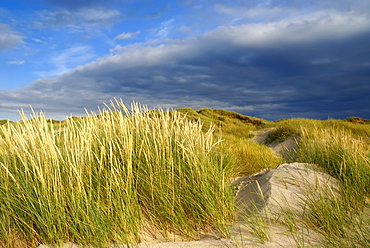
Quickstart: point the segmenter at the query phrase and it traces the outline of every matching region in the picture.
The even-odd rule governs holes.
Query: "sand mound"
[[[299,163],[293,163],[289,164],[283,164],[274,169],[267,170],[248,176],[234,179],[233,185],[237,188],[236,199],[238,224],[233,227],[234,232],[233,236],[237,238],[238,233],[244,240],[246,247],[252,246],[269,247],[297,247],[297,238],[304,239],[300,241],[311,245],[318,245],[318,241],[319,235],[313,230],[303,227],[300,223],[304,211],[308,211],[306,207],[307,196],[313,199],[326,192],[325,191],[329,187],[336,193],[338,183],[335,179],[328,175],[318,171],[319,169],[314,165]],[[264,217],[271,229],[265,228],[270,240],[264,244],[258,244],[251,233],[250,220],[252,213],[257,211]],[[288,220],[295,225],[293,232],[287,230],[292,227],[287,225]],[[295,236],[294,232],[300,235]]]
[[[317,192],[324,185],[331,185],[333,188],[337,181],[326,173],[320,172],[318,167],[314,165],[302,163],[293,163],[289,164],[283,164],[274,169],[263,170],[263,171],[248,176],[236,178],[233,182],[232,185],[237,188],[236,199],[236,204],[241,212],[248,212],[251,207],[251,204],[255,205],[259,210],[266,207],[270,209],[276,210],[282,203],[284,201],[290,205],[295,211],[302,211],[301,206],[305,200],[305,196],[309,193]]]

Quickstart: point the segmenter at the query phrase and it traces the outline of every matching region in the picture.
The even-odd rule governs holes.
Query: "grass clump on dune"
[[[311,163],[321,166],[327,173],[340,180],[348,189],[353,188],[361,195],[364,193],[370,193],[370,134],[370,125],[362,119],[353,117],[345,120],[334,120],[330,119],[324,121],[304,119],[298,119],[284,120],[277,125],[275,130],[270,134],[270,138],[281,142],[290,136],[294,136],[298,142],[298,147],[296,151],[296,156],[300,162]],[[353,122],[352,119],[358,119],[363,120],[360,122]]]
[[[262,169],[275,167],[281,163],[283,163],[283,160],[277,157],[268,147],[250,140],[251,136],[250,131],[256,131],[260,126],[271,125],[271,122],[261,119],[253,117],[242,115],[238,113],[219,109],[214,109],[214,110],[206,108],[198,110],[196,110],[185,108],[176,110],[176,111],[185,115],[188,119],[204,123],[203,129],[212,125],[214,125],[219,128],[215,130],[216,137],[221,134],[224,141],[221,145],[220,149],[224,154],[228,154],[233,168],[234,174],[240,176],[245,176],[262,170]]]
[[[195,239],[197,231],[206,232],[215,230],[221,235],[227,235],[227,225],[233,220],[233,194],[228,183],[232,173],[229,161],[223,157],[218,148],[220,140],[215,140],[212,127],[204,134],[201,123],[190,121],[179,114],[158,110],[157,115],[138,105],[133,105],[131,111],[121,102],[116,102],[98,115],[91,115],[77,120],[69,119],[57,131],[45,118],[42,113],[33,115],[38,118],[27,119],[23,114],[23,121],[14,125],[4,125],[0,127],[0,224],[0,246],[14,246],[18,242],[28,246],[34,246],[40,243],[53,243],[72,242],[80,244],[90,244],[105,245],[109,243],[127,243],[140,241],[140,232],[144,225],[149,225],[164,234],[173,233]]]
[[[368,247],[370,234],[370,207],[369,203],[370,189],[370,148],[366,138],[366,131],[364,136],[359,135],[364,126],[358,126],[357,135],[350,132],[346,124],[339,128],[337,123],[328,128],[328,123],[324,123],[324,127],[302,128],[302,139],[299,147],[297,151],[298,157],[303,161],[320,165],[325,171],[340,181],[341,186],[339,195],[329,191],[324,194],[318,199],[307,202],[311,212],[308,216],[308,220],[312,224],[323,234],[324,240],[324,244],[329,247]],[[351,124],[351,130],[355,126]]]
[[[302,139],[298,151],[299,158],[303,161],[320,165],[328,173],[338,179],[350,190],[355,190],[350,194],[358,193],[359,195],[370,194],[370,147],[367,143],[364,138],[351,134],[351,132],[342,128],[333,127],[327,128],[319,128],[317,127],[312,129],[302,129]]]
[[[253,174],[267,168],[274,168],[280,164],[284,163],[283,159],[277,156],[266,146],[262,144],[244,138],[244,139],[236,137],[229,135],[223,135],[225,141],[221,144],[221,148],[224,153],[229,154],[231,162],[233,167],[234,173],[238,176],[244,176]]]
[[[315,228],[318,232],[322,234],[322,244],[326,247],[368,247],[370,234],[370,221],[369,217],[370,209],[369,201],[370,191],[370,126],[364,119],[358,118],[351,118],[344,120],[329,120],[321,121],[317,120],[299,119],[286,120],[278,123],[275,134],[282,133],[291,133],[296,137],[298,144],[294,158],[301,162],[319,165],[325,172],[338,179],[340,183],[339,191],[334,189],[328,188],[319,193],[319,198],[309,198],[306,203],[307,207],[305,214],[306,225]]]

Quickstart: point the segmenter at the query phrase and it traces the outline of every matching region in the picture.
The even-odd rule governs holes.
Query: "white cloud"
[[[23,60],[21,61],[9,61],[6,63],[16,65],[21,65],[25,63],[25,61]]]
[[[317,12],[291,19],[275,22],[266,23],[246,24],[235,26],[223,26],[208,32],[203,36],[207,39],[222,42],[232,41],[233,43],[238,45],[258,47],[279,45],[289,43],[302,43],[319,41],[324,40],[332,40],[347,37],[365,32],[370,29],[370,17],[366,15],[360,15],[354,12],[342,12],[333,11],[329,12]]]
[[[174,27],[173,23],[174,21],[174,19],[172,19],[162,22],[159,28],[156,33],[156,37],[157,36],[161,38],[167,38],[167,37],[171,31]]]
[[[120,39],[124,40],[125,39],[129,39],[136,38],[136,35],[140,34],[140,31],[136,31],[135,33],[128,33],[124,32],[114,38],[115,40]]]
[[[40,39],[34,38],[30,39],[35,42],[40,43],[46,44],[46,42]]]
[[[122,14],[118,10],[112,9],[104,9],[86,8],[82,8],[75,11],[71,11],[66,9],[62,9],[54,11],[46,10],[40,11],[38,12],[39,20],[32,22],[35,27],[41,28],[49,26],[56,26],[72,28],[75,30],[79,30],[82,28],[88,28],[92,26],[96,27],[96,25],[109,25],[118,21],[123,18]]]
[[[37,12],[39,16],[40,20],[33,22],[33,25],[40,28],[50,26],[61,26],[70,24],[74,24],[77,21],[74,15],[70,11],[66,10],[51,11],[49,10],[43,10]]]
[[[281,8],[283,7],[272,7],[268,6],[250,7],[238,6],[237,8],[226,5],[220,4],[215,4],[215,10],[220,13],[234,18],[234,20],[244,20],[244,22],[261,22],[261,21],[265,22],[278,21],[283,19],[287,19],[293,16],[296,16],[302,13],[299,10],[287,7]]]
[[[182,26],[176,30],[178,32],[185,33],[189,33],[193,30],[189,27],[187,26],[182,25],[184,26]]]
[[[121,17],[121,13],[117,10],[103,10],[92,8],[83,8],[78,11],[78,15],[84,19],[85,20],[93,22],[110,22],[118,19]]]
[[[52,57],[48,63],[52,66],[52,69],[45,71],[39,71],[34,74],[42,77],[46,77],[57,76],[67,72],[90,61],[96,56],[93,52],[92,47],[88,46],[75,46],[64,50],[56,52],[56,55]]]
[[[10,29],[9,25],[0,23],[0,52],[10,49],[15,48],[18,44],[22,43],[23,37],[23,36],[18,33]]]

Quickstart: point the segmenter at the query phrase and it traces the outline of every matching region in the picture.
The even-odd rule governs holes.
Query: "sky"
[[[370,0],[153,0],[0,0],[0,119],[20,120],[19,111],[23,110],[29,115],[31,105],[35,112],[41,111],[49,118],[62,120],[72,115],[81,116],[114,99],[122,99],[128,106],[134,101],[152,108],[160,107],[166,109],[189,108],[198,109],[202,108],[223,109],[269,120],[275,120],[284,118],[339,119],[354,116],[370,119]]]

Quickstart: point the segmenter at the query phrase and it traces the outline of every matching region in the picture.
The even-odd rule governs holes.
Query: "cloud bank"
[[[353,115],[370,118],[369,102],[370,84],[370,16],[360,11],[335,9],[330,5],[326,11],[315,11],[297,16],[292,13],[288,18],[282,19],[281,14],[291,9],[268,8],[271,19],[267,22],[241,22],[235,19],[230,25],[224,25],[204,32],[196,36],[174,39],[166,38],[175,20],[165,21],[156,34],[161,39],[124,46],[117,45],[109,54],[83,66],[79,66],[59,76],[39,79],[19,89],[0,91],[0,112],[14,112],[31,104],[37,110],[41,109],[50,115],[59,118],[64,118],[70,114],[79,115],[84,113],[83,106],[90,110],[95,110],[97,105],[115,98],[122,98],[127,104],[134,100],[150,107],[156,106],[177,108],[188,107],[197,109],[205,107],[225,109],[270,120],[294,117],[317,118],[343,118]],[[119,13],[107,12],[97,12],[90,15],[92,21],[100,19],[110,20],[117,17]],[[218,11],[235,15],[238,9],[217,4]],[[125,39],[134,38],[140,32],[130,33],[123,32],[114,39]],[[245,15],[258,19],[259,11],[269,6],[264,5]],[[66,50],[65,55],[73,59],[74,50]],[[56,57],[56,61],[67,61],[62,57]],[[77,61],[84,60],[79,56],[74,56]],[[60,64],[60,69],[67,68],[64,64]],[[278,1],[269,1],[278,5]],[[17,38],[19,43],[21,38],[13,34]],[[64,21],[69,21],[68,14]],[[297,4],[302,1],[291,1]]]

